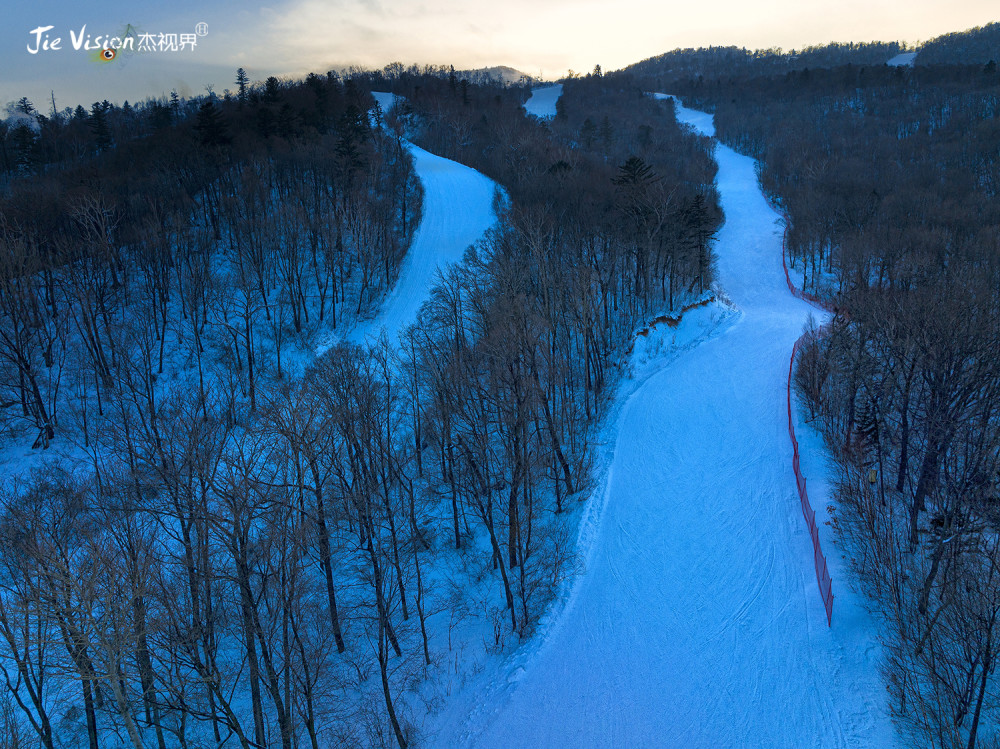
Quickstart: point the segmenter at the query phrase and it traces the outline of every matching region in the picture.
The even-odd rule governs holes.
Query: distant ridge
[[[941,35],[915,46],[900,42],[834,43],[788,51],[777,48],[754,50],[732,46],[713,46],[695,49],[676,49],[627,66],[623,71],[664,81],[701,76],[708,78],[737,75],[764,75],[808,69],[831,68],[849,64],[860,66],[882,65],[901,66],[946,64],[985,65],[991,62],[1000,63],[1000,23],[993,22],[984,26]]]
[[[537,81],[534,77],[508,66],[493,66],[470,70],[456,71],[457,76],[466,78],[473,83],[481,83],[489,79],[495,81],[500,80],[508,84],[526,83],[530,85]]]
[[[964,31],[945,34],[934,38],[919,46],[917,63],[922,65],[941,64],[987,64],[991,62],[1000,63],[1000,23],[994,22],[981,27],[976,27]]]
[[[741,74],[766,75],[804,69],[831,68],[847,64],[862,65],[881,65],[900,54],[909,51],[901,42],[835,43],[787,51],[780,48],[753,50],[731,46],[690,49],[677,49],[630,65],[623,70],[637,75],[663,77],[667,79],[702,75],[708,77],[728,76]]]

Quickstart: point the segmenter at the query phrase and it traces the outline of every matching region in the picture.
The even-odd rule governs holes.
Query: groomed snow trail
[[[741,312],[740,319],[723,332],[682,355],[639,387],[622,408],[606,488],[606,506],[587,556],[587,569],[573,588],[562,614],[525,663],[510,666],[509,681],[488,704],[479,705],[460,733],[469,745],[480,747],[883,747],[895,744],[878,670],[872,624],[834,566],[835,605],[833,627],[828,629],[812,566],[812,550],[795,491],[784,394],[789,354],[812,308],[789,294],[782,271],[780,226],[757,186],[753,160],[718,145],[718,185],[727,219],[717,242],[719,285]],[[711,135],[711,116],[678,107],[678,118]],[[824,527],[824,543],[832,556],[840,556]]]
[[[915,60],[917,56],[917,52],[905,52],[899,54],[888,60],[886,64],[893,67],[913,67]]]
[[[532,95],[524,105],[526,112],[530,115],[545,119],[556,117],[556,103],[562,93],[563,88],[563,84],[554,84],[554,85],[532,89]]]
[[[433,154],[411,143],[406,142],[424,191],[421,220],[394,287],[383,302],[376,317],[358,324],[347,337],[358,343],[369,342],[379,337],[384,329],[390,344],[397,345],[399,332],[415,321],[420,307],[427,298],[439,270],[452,263],[460,261],[466,249],[496,223],[493,200],[496,183],[469,167]],[[388,111],[395,102],[394,94],[372,92],[383,111]],[[334,341],[329,341],[319,347],[322,353]]]

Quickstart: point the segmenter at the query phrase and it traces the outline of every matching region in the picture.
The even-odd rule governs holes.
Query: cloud
[[[258,61],[268,56],[279,67],[305,69],[321,68],[328,62],[351,63],[379,68],[391,61],[439,64],[449,63],[464,67],[501,63],[513,64],[541,59],[561,59],[567,56],[555,40],[567,21],[597,3],[573,3],[568,0],[509,0],[502,6],[465,0],[416,3],[403,0],[342,0],[332,3],[315,0],[298,0],[282,6],[268,8],[261,12],[262,33],[248,55]]]
[[[610,70],[677,47],[729,44],[753,48],[779,46],[787,49],[832,41],[913,40],[986,22],[993,12],[985,0],[955,0],[943,11],[936,0],[893,0],[873,7],[869,0],[756,0],[717,0],[714,4],[642,0],[619,0],[614,6],[594,0],[505,0],[502,4],[480,0],[291,0],[260,11],[258,34],[247,33],[249,58],[270,69],[301,73],[335,64],[357,64],[378,68],[391,61],[438,64],[451,63],[461,68],[504,63],[530,71],[543,67],[556,76],[567,69],[588,70],[597,62]]]
[[[789,0],[716,0],[712,3],[671,0],[618,0],[613,6],[603,0],[351,0],[268,0],[269,5],[223,3],[216,0],[181,0],[168,4],[137,0],[137,4],[111,3],[98,9],[84,9],[67,3],[65,17],[48,19],[62,28],[113,29],[128,21],[153,31],[183,31],[203,20],[210,30],[193,54],[152,56],[124,65],[97,67],[75,54],[29,55],[24,49],[29,30],[40,23],[33,3],[14,4],[12,21],[0,31],[8,43],[0,49],[0,103],[26,95],[34,101],[47,101],[53,89],[60,104],[158,96],[184,84],[196,93],[212,82],[218,91],[232,87],[236,68],[243,66],[255,80],[273,74],[295,76],[353,65],[380,68],[388,63],[453,64],[460,69],[502,64],[549,77],[563,76],[569,68],[588,72],[597,63],[609,71],[674,48],[729,44],[751,48],[781,47],[789,49],[832,41],[917,40],[990,22],[995,16],[995,0],[954,0],[944,7],[936,0]]]

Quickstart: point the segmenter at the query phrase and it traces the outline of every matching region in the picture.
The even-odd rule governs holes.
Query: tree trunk
[[[310,467],[313,475],[314,485],[314,491],[317,507],[318,538],[320,546],[320,560],[325,579],[332,627],[338,652],[343,653],[346,648],[342,632],[337,605],[333,576],[330,544],[319,472],[314,460],[310,460]]]
[[[384,698],[387,710],[396,739],[400,749],[406,749],[407,743],[402,733],[395,711],[391,695],[387,669],[388,655],[386,645],[387,632],[380,619],[379,626],[379,633],[378,657]]]
[[[240,606],[244,633],[246,656],[248,664],[251,696],[255,730],[255,742],[261,746],[265,746],[266,737],[260,685],[259,662],[256,647],[256,636],[253,624],[253,598],[250,586],[249,571],[246,560],[242,558],[242,550],[238,550],[238,557],[236,562],[240,595]]]

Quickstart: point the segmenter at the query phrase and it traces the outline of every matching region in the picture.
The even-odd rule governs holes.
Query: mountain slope
[[[623,408],[606,487],[606,506],[589,553],[587,566],[563,612],[531,659],[511,667],[505,692],[480,706],[461,732],[468,745],[480,747],[606,746],[888,746],[893,736],[873,654],[877,652],[867,618],[842,579],[836,580],[838,598],[833,627],[828,628],[813,574],[811,547],[795,494],[783,396],[789,351],[811,309],[788,293],[782,273],[777,219],[758,190],[753,161],[720,145],[718,184],[727,218],[717,245],[721,285],[743,314],[739,323],[674,361],[640,387]],[[681,109],[681,115],[698,127],[710,127],[710,117]]]

